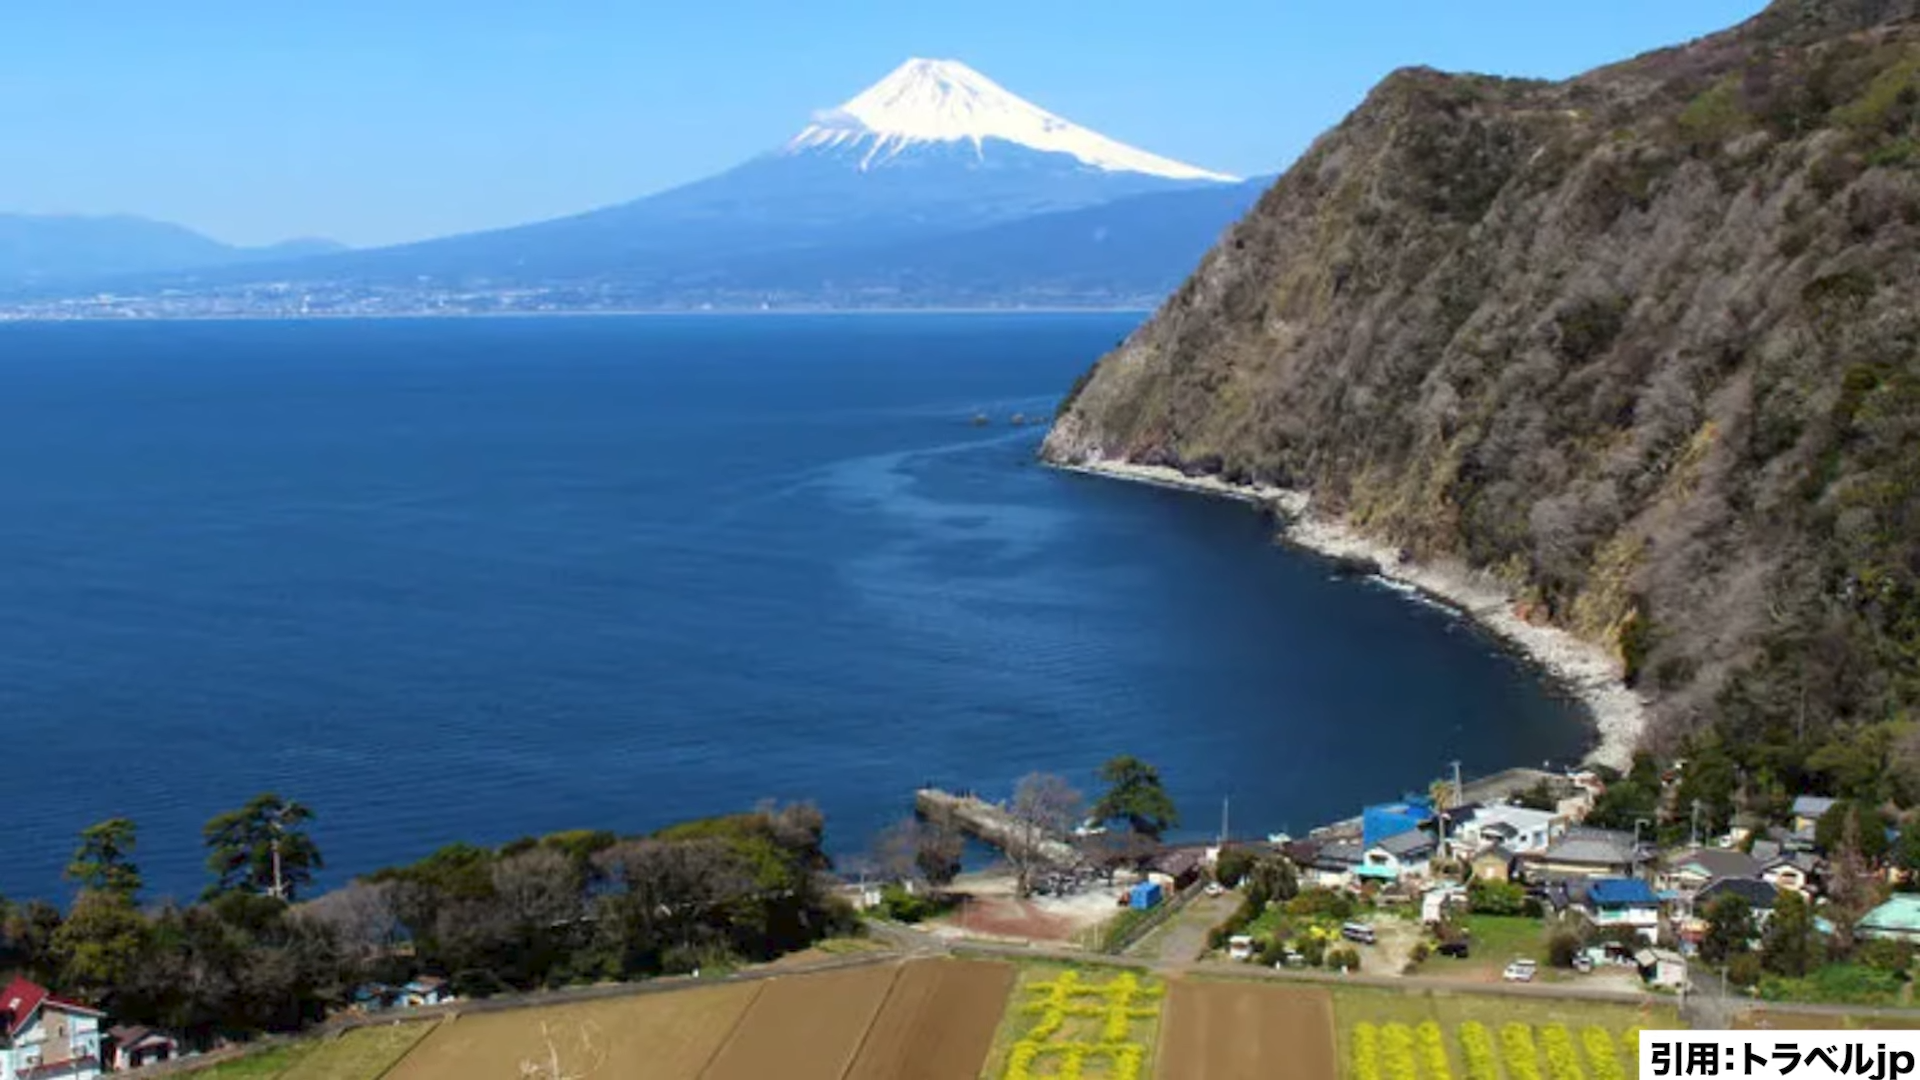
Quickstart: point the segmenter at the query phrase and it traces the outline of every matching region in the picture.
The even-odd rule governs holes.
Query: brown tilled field
[[[1252,983],[1182,979],[1170,983],[1156,1074],[1162,1080],[1235,1080],[1285,1074],[1290,1080],[1338,1080],[1332,999],[1326,991]]]
[[[759,997],[714,1059],[700,1080],[762,1080],[773,1076],[786,1080],[839,1080],[850,1066],[902,968],[896,964],[773,978],[764,982]]]
[[[1009,964],[980,961],[929,960],[910,963],[901,970],[846,1080],[974,1080],[978,1077],[1014,983],[1015,969]]]
[[[697,1080],[759,993],[772,985],[742,983],[584,1003],[462,1016],[442,1023],[385,1075],[386,1080],[520,1080],[529,1074],[522,1064],[533,1064],[542,1078],[554,1076],[553,1062],[558,1061],[557,1075],[589,1077],[645,1076],[652,1080]]]

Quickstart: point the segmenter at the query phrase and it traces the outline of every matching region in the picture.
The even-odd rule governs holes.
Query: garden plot
[[[1155,1075],[1162,1080],[1250,1080],[1284,1075],[1292,1080],[1336,1080],[1338,1071],[1331,995],[1325,991],[1249,982],[1182,980],[1170,984],[1163,1036]]]

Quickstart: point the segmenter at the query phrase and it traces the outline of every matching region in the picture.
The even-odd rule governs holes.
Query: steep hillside
[[[1094,369],[1065,404],[1043,452],[1055,462],[1122,459],[1308,489],[1316,506],[1420,559],[1459,560],[1500,574],[1532,615],[1619,650],[1631,680],[1656,698],[1656,741],[1729,750],[1749,782],[1772,790],[1800,782],[1882,797],[1897,783],[1920,686],[1920,144],[1920,0],[1782,0],[1740,28],[1556,84],[1398,71],[1269,190],[1150,323]]]

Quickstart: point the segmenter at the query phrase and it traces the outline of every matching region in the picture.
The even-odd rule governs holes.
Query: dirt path
[[[1165,964],[1183,964],[1196,961],[1207,951],[1209,933],[1228,919],[1241,900],[1237,893],[1229,892],[1216,897],[1201,895],[1190,902],[1179,912],[1126,950],[1125,955]]]

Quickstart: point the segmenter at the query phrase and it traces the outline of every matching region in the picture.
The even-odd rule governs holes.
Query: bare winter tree
[[[584,908],[582,893],[584,882],[578,864],[560,852],[548,847],[537,847],[499,861],[492,869],[493,884],[502,904],[516,921],[530,927],[551,927],[573,921],[582,915]]]
[[[296,910],[298,918],[322,926],[333,934],[341,949],[351,956],[363,960],[377,958],[400,939],[401,926],[393,901],[394,886],[390,883],[370,884],[356,881],[300,904]]]
[[[1006,854],[1016,869],[1018,894],[1024,896],[1030,893],[1034,871],[1051,862],[1046,853],[1049,841],[1057,841],[1070,832],[1080,819],[1084,802],[1082,795],[1060,776],[1037,772],[1026,775],[1017,783],[1010,809],[1015,834],[1006,846]]]
[[[936,890],[947,888],[959,873],[964,849],[964,838],[955,823],[944,814],[924,820],[909,816],[884,829],[874,840],[873,861],[883,875],[891,880],[920,879]]]
[[[910,816],[897,821],[881,831],[874,839],[872,858],[880,874],[890,881],[901,881],[917,875],[915,856],[920,840],[921,822]]]
[[[960,873],[965,846],[965,838],[957,822],[948,814],[943,812],[931,815],[920,823],[914,855],[915,865],[921,877],[936,889],[946,889]]]

